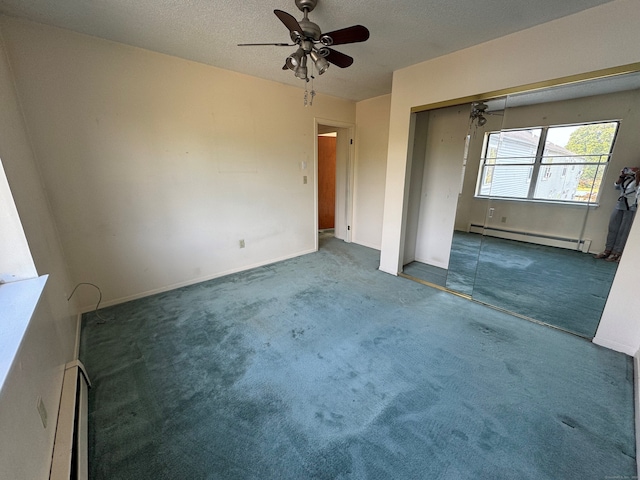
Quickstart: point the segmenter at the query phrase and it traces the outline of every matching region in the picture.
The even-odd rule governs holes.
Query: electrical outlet
[[[307,175],[303,176],[303,184],[307,184],[307,176],[305,176]]]
[[[501,218],[501,223],[506,223],[507,219],[508,218],[504,216],[502,217]]]
[[[37,405],[37,409],[41,419],[44,428],[46,429],[47,425],[47,412],[41,397],[38,397]]]
[[[245,248],[245,241],[246,240],[242,239],[240,241],[239,239],[239,244],[240,248]]]

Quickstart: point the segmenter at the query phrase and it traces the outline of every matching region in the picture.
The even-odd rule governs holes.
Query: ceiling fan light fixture
[[[322,56],[318,54],[315,50],[310,52],[311,59],[314,63],[319,75],[323,74],[329,67],[329,62]]]
[[[316,73],[320,75],[327,71],[331,64],[341,68],[347,68],[353,64],[353,58],[328,46],[352,44],[366,41],[369,37],[369,32],[367,28],[361,25],[356,25],[329,32],[323,34],[319,25],[309,20],[309,13],[315,9],[319,0],[295,0],[296,7],[303,13],[303,18],[299,21],[292,15],[282,10],[274,9],[273,12],[283,25],[288,29],[293,45],[286,43],[265,43],[237,44],[240,46],[297,46],[297,50],[286,58],[282,71],[290,70],[294,72],[295,76],[310,84],[311,88],[310,93],[312,99],[307,102],[309,93],[305,85],[305,105],[311,105],[315,94],[313,83]],[[307,62],[307,56],[311,56],[311,73],[309,74]]]
[[[300,61],[300,65],[295,68],[295,76],[299,78],[304,80],[307,79],[307,75],[308,71],[307,66],[307,59],[305,55],[303,55]]]
[[[307,72],[308,74],[307,67],[305,66],[303,67],[298,67],[295,72],[295,76],[300,79],[305,80],[307,77]]]
[[[297,51],[290,55],[286,60],[286,66],[290,69],[294,71],[302,65],[303,59],[305,59],[306,64],[306,59],[305,54],[302,48],[298,48]]]

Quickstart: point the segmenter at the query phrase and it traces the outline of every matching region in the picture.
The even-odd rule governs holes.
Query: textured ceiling
[[[137,0],[0,0],[0,12],[147,49],[299,87],[305,85],[290,72],[281,70],[285,58],[294,51],[294,47],[238,47],[237,43],[289,42],[288,31],[272,12],[280,8],[299,19],[303,17],[292,0]],[[323,75],[315,80],[315,91],[355,101],[391,93],[392,71],[612,1],[607,0],[486,0],[481,2],[466,0],[319,0],[318,5],[308,17],[326,32],[358,24],[365,25],[372,33],[367,42],[334,48],[355,58],[354,64],[346,70],[333,66]]]

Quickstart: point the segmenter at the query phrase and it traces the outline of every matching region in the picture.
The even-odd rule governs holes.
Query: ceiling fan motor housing
[[[320,27],[316,24],[306,19],[303,19],[298,22],[303,31],[303,35],[307,38],[316,41],[320,40],[321,31]],[[296,37],[294,33],[295,32],[291,32],[292,41],[296,42]]]
[[[317,3],[318,0],[295,0],[296,5],[299,10],[304,12],[306,9],[309,13],[310,12],[316,7]]]

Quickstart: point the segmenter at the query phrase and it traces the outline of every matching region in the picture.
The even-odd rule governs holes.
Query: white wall
[[[501,130],[502,125],[503,116],[497,115],[486,115],[487,122],[483,127],[478,126],[476,122],[471,126],[466,129],[469,134],[469,145],[462,189],[462,193],[458,197],[458,202],[454,230],[468,231],[469,224],[474,223],[482,225],[489,220],[487,217],[488,201],[475,198],[475,191],[484,141],[485,132]],[[470,111],[471,105],[467,104]]]
[[[405,216],[405,233],[403,241],[403,266],[416,260],[416,251],[420,218],[420,209],[422,201],[423,182],[426,156],[427,138],[430,117],[429,112],[421,112],[411,115],[411,131],[409,143],[411,147],[410,163],[407,167],[408,188],[407,186]]]
[[[348,192],[352,189],[350,178],[352,174],[351,169],[351,163],[354,160],[350,158],[352,148],[351,140],[353,136],[353,127],[349,128],[334,128],[337,134],[336,139],[336,188],[334,234],[336,238],[348,241],[350,241],[350,233],[348,229],[351,224],[351,216],[350,212],[351,208]]]
[[[594,339],[594,343],[634,356],[640,349],[640,297],[638,293],[638,265],[640,265],[640,221],[636,220],[630,233],[625,251],[618,267],[610,293],[606,303],[602,318]]]
[[[315,245],[314,176],[315,117],[346,123],[355,123],[355,103],[319,95],[310,109],[303,106],[303,90],[35,23],[4,17],[0,19],[26,120],[74,282],[93,282],[101,287],[106,305],[312,251]],[[91,308],[95,302],[95,292],[81,291],[83,308]],[[245,239],[246,248],[239,249],[239,239]],[[302,161],[307,162],[307,171],[301,170]],[[302,176],[308,175],[308,183],[303,185]]]
[[[0,158],[0,284],[37,277],[37,273],[11,192]]]
[[[469,105],[440,109],[429,112],[429,117],[420,204],[415,255],[417,261],[442,268],[448,268],[451,243],[461,180],[465,140],[469,123]]]
[[[68,339],[61,338],[60,326],[53,319],[51,310],[46,301],[42,299],[34,314],[14,363],[6,379],[0,394],[0,479],[26,479],[43,480],[48,478],[51,461],[61,389],[64,363],[70,359],[73,351],[64,351],[63,347]],[[47,416],[47,423],[45,429],[36,407],[41,397]]]
[[[389,126],[389,113],[391,101],[391,95],[385,95],[356,103],[356,151],[354,201],[353,242],[379,250],[381,246],[382,226],[382,214],[384,202],[384,192]]]
[[[73,359],[76,334],[76,321],[66,297],[71,290],[64,259],[60,247],[47,200],[42,187],[38,170],[15,92],[12,77],[3,44],[0,40],[0,143],[0,156],[35,267],[39,274],[49,274],[49,280],[0,394],[0,479],[48,479],[60,395],[64,364]],[[45,429],[35,408],[40,397],[48,414],[48,422]]]
[[[617,0],[598,7],[426,62],[394,72],[393,81],[381,256],[381,270],[395,275],[401,266],[402,225],[411,108],[443,101],[611,67],[640,61],[640,51],[637,47],[640,41],[640,0]]]

